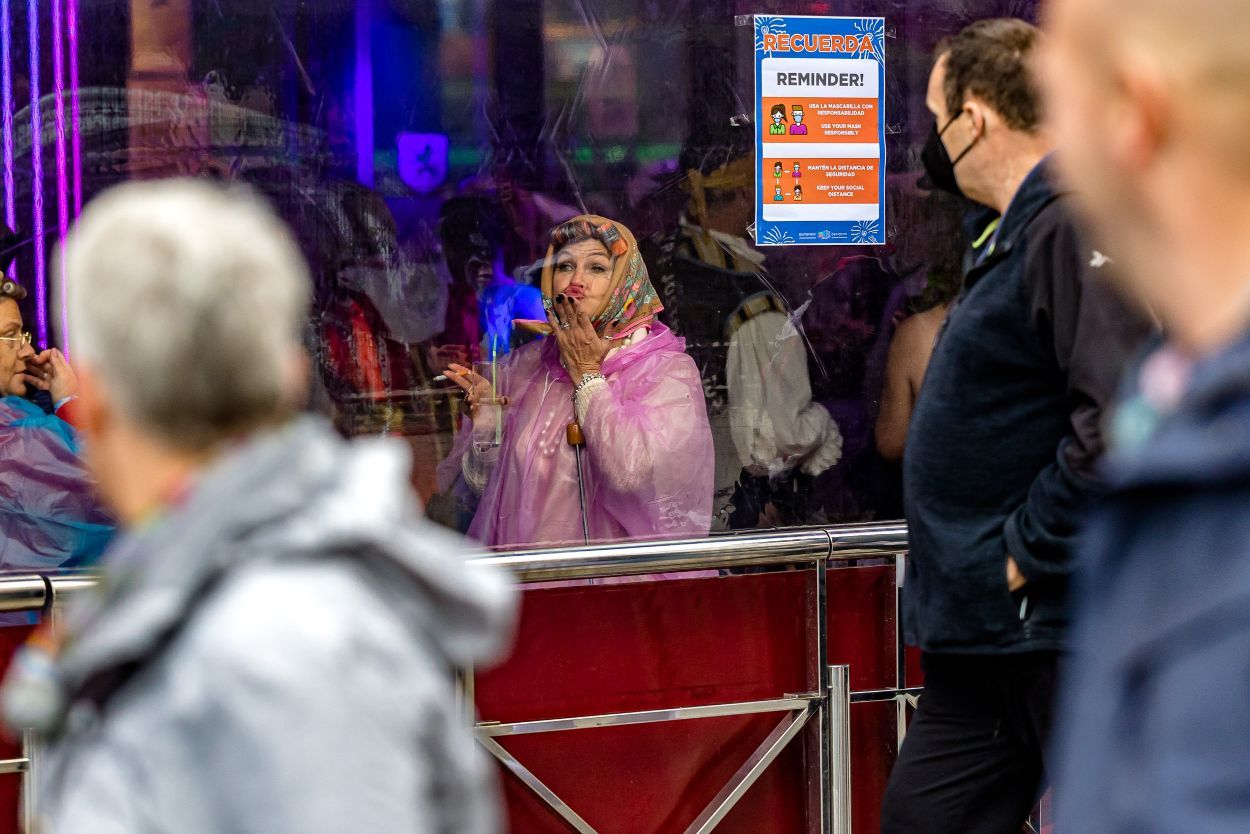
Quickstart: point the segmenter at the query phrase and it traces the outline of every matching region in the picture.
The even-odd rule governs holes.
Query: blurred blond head
[[[67,239],[64,261],[73,359],[81,377],[78,420],[87,438],[88,460],[100,481],[102,493],[123,517],[140,515],[146,505],[160,496],[162,472],[171,484],[228,442],[291,416],[304,393],[307,365],[299,337],[310,297],[308,269],[289,231],[265,205],[247,191],[187,179],[125,184],[93,200]]]
[[[1233,300],[1250,279],[1250,193],[1250,49],[1250,4],[1243,0],[1050,0],[1045,17],[1050,36],[1044,49],[1042,78],[1051,128],[1061,148],[1060,165],[1097,229],[1127,268],[1122,272],[1137,295],[1156,309],[1180,340],[1198,349],[1231,337],[1250,317],[1250,310]]]

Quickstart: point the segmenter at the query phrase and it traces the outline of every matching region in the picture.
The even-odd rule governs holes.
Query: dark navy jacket
[[[1126,834],[1213,834],[1250,832],[1250,342],[1250,338],[1201,364],[1194,371],[1181,407],[1160,417],[1154,432],[1115,432],[1141,436],[1135,449],[1116,449],[1108,458],[1111,493],[1094,517],[1084,542],[1067,691],[1059,717],[1058,830]],[[1129,399],[1115,424],[1142,422],[1143,399]]]
[[[911,545],[903,597],[907,641],[929,652],[1010,653],[1063,648],[1066,625],[1065,598],[1077,521],[1097,485],[1091,473],[1102,448],[1101,411],[1114,396],[1122,370],[1150,330],[1146,321],[1121,302],[1104,279],[1106,260],[1082,240],[1064,197],[1052,186],[1045,162],[1028,176],[1002,219],[993,251],[971,270],[938,339],[911,422],[904,463],[904,498]],[[1027,602],[1009,593],[1005,572],[1009,553],[1028,579]]]

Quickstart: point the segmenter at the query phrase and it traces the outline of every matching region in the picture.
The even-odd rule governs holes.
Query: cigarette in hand
[[[432,382],[440,382],[447,381],[451,378],[445,374],[441,374],[433,378]],[[467,370],[462,370],[454,373],[455,376],[462,377],[468,376],[471,372]]]

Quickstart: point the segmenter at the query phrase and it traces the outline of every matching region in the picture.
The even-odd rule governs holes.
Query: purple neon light
[[[81,126],[79,88],[79,0],[68,0],[67,12],[71,105],[70,122],[71,128],[74,216],[81,214],[83,202],[81,142]]]
[[[65,100],[65,73],[63,4],[66,0],[52,0],[53,86],[55,112],[54,117],[56,142],[55,153],[57,192],[58,250],[63,254],[65,240],[68,234],[70,205],[67,150],[67,134]],[[66,315],[66,290],[64,276],[61,272],[57,277],[61,325],[60,333],[62,349],[68,353],[69,349],[68,321]],[[63,257],[57,259],[58,271],[63,261]]]
[[[32,209],[35,278],[34,282],[37,332],[41,349],[48,347],[47,278],[46,269],[43,186],[42,126],[40,107],[39,76],[40,72],[38,0],[28,0],[28,16],[30,67],[29,79],[31,123]]]
[[[357,175],[359,183],[372,187],[374,180],[374,131],[373,78],[371,40],[371,17],[369,0],[357,0],[355,7],[355,68],[354,81],[357,154]]]
[[[2,108],[2,135],[0,141],[3,147],[3,175],[5,219],[10,229],[16,229],[16,206],[14,176],[12,76],[11,47],[12,31],[10,9],[10,0],[0,0],[0,108]]]

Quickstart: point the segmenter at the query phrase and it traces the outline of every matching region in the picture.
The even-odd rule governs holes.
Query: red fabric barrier
[[[892,689],[896,681],[895,571],[893,565],[865,567],[834,567],[827,574],[829,664],[834,665],[849,665],[852,691]]]
[[[20,774],[0,774],[0,834],[16,834],[20,833],[21,778]],[[26,640],[32,630],[32,626],[8,626],[0,628],[0,678],[7,668],[15,652]],[[20,739],[11,737],[6,732],[0,732],[0,759],[19,758],[22,754]]]
[[[896,708],[893,702],[853,704],[851,709],[852,809],[852,827],[855,832],[877,832],[880,828],[880,809],[890,771],[897,755],[897,733]]]
[[[790,571],[766,574],[532,590],[525,593],[517,639],[512,655],[501,667],[478,676],[476,690],[480,719],[508,722],[778,698],[784,693],[814,692],[818,680],[810,658],[814,573]]]
[[[706,578],[527,590],[515,650],[501,667],[476,677],[476,694],[481,720],[505,723],[768,699],[817,690],[815,571],[802,570]],[[599,832],[682,832],[788,713],[770,713],[497,737],[497,741]],[[831,569],[827,581],[829,663],[850,665],[853,690],[893,688],[897,664],[894,565]],[[805,834],[819,830],[818,731],[815,721],[790,744],[722,823],[721,832]],[[856,704],[852,706],[853,814],[857,832],[878,828],[880,801],[896,751],[895,705],[889,702]],[[504,777],[512,832],[520,834],[557,834],[571,830],[518,779]]]
[[[531,735],[497,740],[601,834],[634,834],[684,831],[786,714],[750,715]],[[717,829],[728,834],[804,834],[817,828],[808,822],[808,753],[816,750],[815,721],[807,733],[791,743]],[[515,778],[505,780],[511,832],[515,834],[566,834],[571,829]]]

